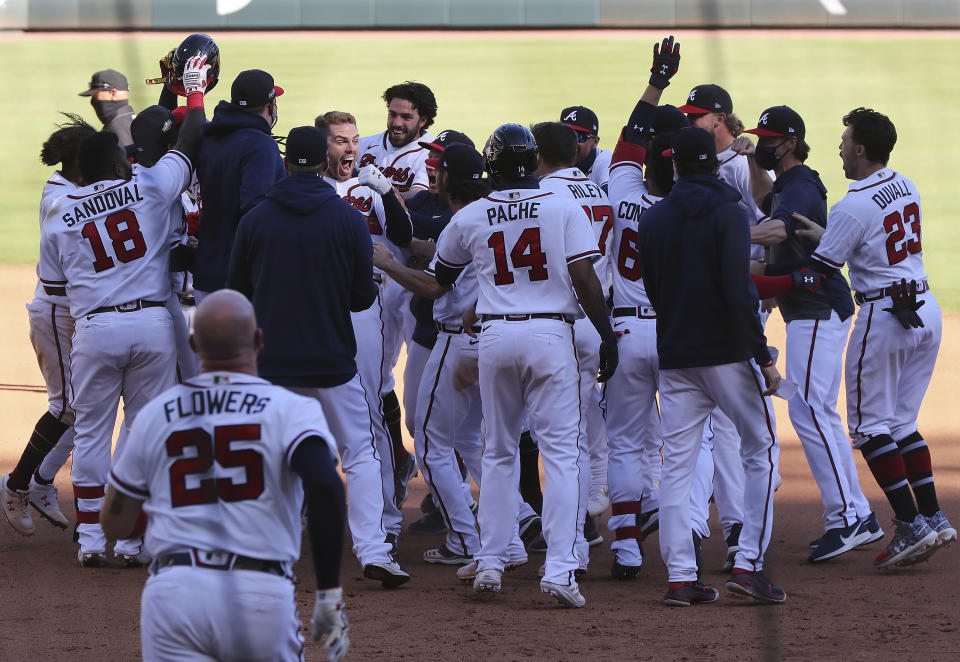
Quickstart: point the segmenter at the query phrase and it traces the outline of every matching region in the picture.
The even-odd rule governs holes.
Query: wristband
[[[187,101],[186,106],[189,111],[196,108],[204,109],[204,96],[202,92],[193,92],[187,96]]]
[[[651,75],[648,81],[649,84],[661,90],[662,90],[670,84],[668,79],[662,77],[656,74],[651,74]]]
[[[775,365],[775,361],[771,359],[769,362],[761,366],[761,368],[767,368],[772,367]]]

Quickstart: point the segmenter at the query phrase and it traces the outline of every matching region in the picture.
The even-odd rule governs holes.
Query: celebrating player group
[[[612,151],[598,149],[600,120],[585,106],[558,107],[558,121],[502,124],[478,142],[452,128],[431,133],[439,105],[427,84],[406,81],[386,88],[387,130],[364,137],[350,111],[326,108],[278,142],[272,134],[284,91],[265,70],[243,70],[209,118],[204,96],[219,82],[222,54],[211,37],[195,33],[162,58],[159,103],[134,115],[121,96],[127,79],[111,69],[94,75],[86,92],[106,127],[99,131],[73,114],[42,144],[41,161],[54,169],[41,193],[38,283],[29,311],[30,334],[50,400],[14,469],[0,480],[3,515],[19,534],[35,533],[34,515],[67,529],[52,480],[71,454],[77,557],[81,566],[148,568],[141,613],[142,653],[147,660],[218,659],[302,660],[303,645],[292,574],[304,529],[311,543],[317,594],[310,630],[330,660],[340,660],[350,647],[339,565],[347,531],[364,576],[390,590],[413,580],[396,555],[403,532],[445,534],[439,547],[423,550],[424,562],[450,566],[452,578],[487,596],[501,592],[505,572],[542,555],[539,589],[567,608],[587,604],[578,582],[589,569],[591,547],[604,543],[598,518],[609,510],[613,579],[632,580],[643,571],[646,538],[658,532],[669,581],[663,604],[681,606],[718,601],[719,591],[701,581],[712,500],[727,548],[722,565],[731,595],[775,606],[788,598],[763,570],[772,537],[779,454],[771,395],[783,397],[822,497],[824,534],[810,543],[810,563],[820,563],[886,537],[860,485],[853,452],[858,449],[893,510],[893,530],[872,564],[886,569],[918,564],[958,537],[938,503],[930,453],[916,421],[941,342],[941,313],[922,262],[920,193],[913,182],[887,166],[898,135],[890,117],[859,107],[837,120],[841,162],[850,190],[828,210],[826,188],[806,162],[810,152],[802,116],[776,98],[747,130],[727,90],[712,82],[694,87],[679,106],[660,103],[682,59],[672,36],[654,45],[650,76]],[[775,308],[787,325],[783,379],[763,330]],[[420,520],[403,525],[408,483],[419,471],[429,488]],[[392,373],[406,346],[402,407]],[[846,422],[836,407],[842,373],[846,384]],[[403,422],[415,442],[412,455],[402,444]],[[114,445],[113,432],[121,397],[124,419]]]

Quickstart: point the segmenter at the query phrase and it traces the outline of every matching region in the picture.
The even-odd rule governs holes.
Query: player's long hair
[[[51,134],[47,140],[43,143],[40,154],[40,161],[45,165],[53,167],[59,164],[73,164],[79,152],[81,143],[87,138],[97,133],[96,129],[91,126],[78,115],[71,113],[60,113],[68,118],[68,122],[57,124],[57,130]]]
[[[489,194],[491,190],[491,187],[488,178],[482,178],[477,180],[456,178],[448,175],[446,186],[447,194],[453,200],[465,205],[477,200]]]
[[[431,89],[426,84],[411,81],[407,81],[389,87],[381,96],[388,107],[393,98],[408,100],[418,112],[421,117],[427,119],[422,131],[427,131],[434,122],[438,109],[437,101]]]

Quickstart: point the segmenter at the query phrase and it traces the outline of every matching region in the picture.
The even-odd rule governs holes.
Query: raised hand
[[[678,72],[680,58],[679,43],[674,42],[673,35],[663,39],[662,44],[654,44],[653,51],[653,61],[649,83],[662,90],[669,85],[669,79]]]

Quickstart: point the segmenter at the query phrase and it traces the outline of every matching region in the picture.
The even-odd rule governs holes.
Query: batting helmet
[[[220,68],[220,55],[219,48],[214,40],[206,34],[198,33],[189,36],[175,49],[171,58],[170,67],[172,71],[174,80],[173,84],[167,85],[169,89],[179,95],[185,96],[185,91],[182,84],[182,77],[185,64],[193,56],[204,55],[207,59],[206,63],[210,66],[208,74],[208,83],[205,92],[212,90],[217,85]]]
[[[490,143],[485,155],[487,170],[495,181],[518,179],[536,173],[539,153],[536,141],[532,133],[527,127],[513,123],[502,125],[495,130],[490,139]]]

